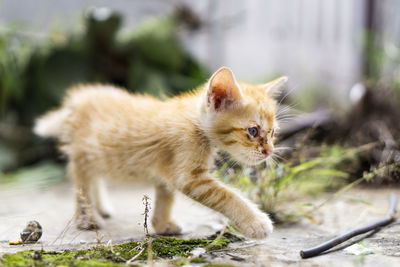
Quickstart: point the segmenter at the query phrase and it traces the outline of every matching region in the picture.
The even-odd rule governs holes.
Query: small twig
[[[353,187],[364,181],[366,178],[367,177],[363,176],[352,182],[341,189],[340,190],[329,197],[328,198],[318,205],[314,206],[311,210],[306,213],[308,215],[319,209],[327,203],[335,198],[336,198],[344,193]]]
[[[218,240],[222,238],[225,232],[226,226],[225,226],[216,237],[210,244],[205,247],[205,250],[208,251],[215,245]]]
[[[145,233],[146,235],[146,241],[147,246],[141,243],[137,246],[133,248],[128,252],[130,252],[139,248],[141,248],[140,249],[139,253],[134,256],[126,262],[127,265],[131,265],[138,257],[142,255],[146,248],[148,249],[148,257],[151,257],[150,261],[151,259],[152,261],[152,255],[150,256],[152,248],[152,240],[148,232],[148,220],[150,209],[151,209],[149,201],[150,198],[146,195],[144,195],[142,199],[145,209],[143,214],[144,216],[144,225],[143,223]]]
[[[144,195],[142,200],[144,205],[145,205],[144,216],[144,230],[147,237],[149,235],[148,230],[148,223],[147,225],[150,209],[151,209],[149,201],[150,198],[146,195]]]
[[[325,251],[353,237],[370,231],[387,225],[393,222],[396,218],[396,212],[397,200],[393,193],[390,196],[390,208],[388,217],[384,219],[377,221],[366,226],[355,229],[348,232],[342,235],[328,241],[318,246],[308,249],[299,251],[302,258],[309,258],[320,254]]]
[[[140,244],[130,250],[129,249],[129,253],[133,251],[133,250],[142,249],[143,248],[143,244],[142,243],[138,243]]]
[[[391,165],[386,165],[371,171],[365,174],[361,177],[347,185],[329,197],[324,201],[320,204],[313,207],[310,211],[306,212],[306,216],[314,212],[323,206],[330,201],[340,196],[344,193],[348,191],[350,189],[364,181],[368,181],[376,176],[376,174],[385,169],[395,164],[389,164]],[[375,141],[374,143],[370,143],[365,145],[362,145],[358,151],[363,151],[368,145],[368,147],[373,146],[377,144]]]
[[[133,263],[139,256],[141,256],[144,251],[146,247],[144,246],[139,252],[138,254],[137,254],[127,261],[126,262],[127,265],[129,265]]]
[[[114,252],[111,238],[107,243],[106,246],[106,247],[110,247],[110,250],[113,254]]]
[[[60,242],[61,244],[67,232],[71,227],[73,223],[74,219],[76,216],[76,211],[74,215],[69,221],[68,221],[64,228],[61,232],[51,244],[52,245],[56,244],[54,243],[61,238],[61,242]]]

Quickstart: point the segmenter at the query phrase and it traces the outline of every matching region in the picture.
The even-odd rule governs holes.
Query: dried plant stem
[[[145,207],[143,215],[144,215],[144,222],[143,224],[146,237],[145,244],[140,243],[139,245],[131,249],[129,252],[140,248],[140,251],[134,256],[127,261],[126,262],[127,265],[132,265],[137,258],[141,256],[146,249],[147,247],[149,261],[152,261],[152,240],[150,236],[149,237],[148,226],[148,221],[150,209],[151,209],[149,201],[151,199],[146,195],[144,195],[142,199],[143,203]]]
[[[203,248],[207,251],[211,249],[212,247],[213,246],[222,238],[226,230],[226,225],[220,232],[217,236],[210,244]]]
[[[316,206],[311,210],[308,212],[306,213],[309,214],[310,214],[317,210],[323,206],[330,201],[346,192],[354,186],[359,184],[365,180],[366,180],[366,177],[363,176],[363,177],[357,179],[344,187],[337,192],[335,193],[320,204]]]
[[[142,255],[146,247],[144,246],[139,252],[138,254],[137,254],[127,261],[126,262],[127,265],[131,265],[138,257]]]
[[[383,166],[375,169],[365,174],[361,177],[347,185],[335,193],[320,204],[316,206],[305,214],[308,215],[312,213],[320,208],[330,201],[340,196],[344,193],[348,191],[350,189],[364,181],[368,181],[374,178],[379,173],[391,168],[391,167],[396,166],[396,162],[392,164],[385,165]]]
[[[145,233],[148,237],[149,234],[148,229],[148,220],[150,209],[151,209],[149,201],[150,198],[146,195],[144,195],[142,200],[144,205],[145,205],[144,216],[144,225],[143,223]]]
[[[302,258],[309,258],[320,254],[325,251],[353,237],[370,231],[387,225],[393,222],[396,218],[396,213],[397,199],[392,193],[390,196],[390,209],[388,217],[370,224],[366,226],[354,229],[342,235],[328,241],[318,246],[308,249],[299,251]]]

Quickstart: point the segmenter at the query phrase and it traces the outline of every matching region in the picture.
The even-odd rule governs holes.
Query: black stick
[[[393,222],[396,218],[395,216],[396,212],[397,200],[394,194],[390,194],[390,208],[388,217],[384,219],[375,222],[363,227],[352,230],[342,235],[328,241],[318,246],[308,249],[299,251],[302,258],[308,258],[316,256],[329,249],[353,237],[370,231],[389,224]]]

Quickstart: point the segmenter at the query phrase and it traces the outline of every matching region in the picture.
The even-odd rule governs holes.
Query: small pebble
[[[24,243],[29,242],[36,242],[41,238],[42,234],[42,228],[40,224],[36,221],[29,221],[27,225],[20,234],[20,236],[22,240]]]

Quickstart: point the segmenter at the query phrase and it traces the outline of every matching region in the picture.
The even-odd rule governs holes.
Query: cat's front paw
[[[242,233],[246,236],[250,238],[257,239],[262,239],[267,238],[268,234],[272,233],[273,229],[272,221],[269,219],[268,215],[262,212],[256,212],[258,213],[253,216],[252,216],[246,220],[241,222],[237,224],[237,226]]]
[[[170,221],[166,222],[159,221],[153,218],[152,223],[153,227],[155,230],[157,234],[164,235],[177,235],[181,234],[182,230],[181,227],[173,222]]]

